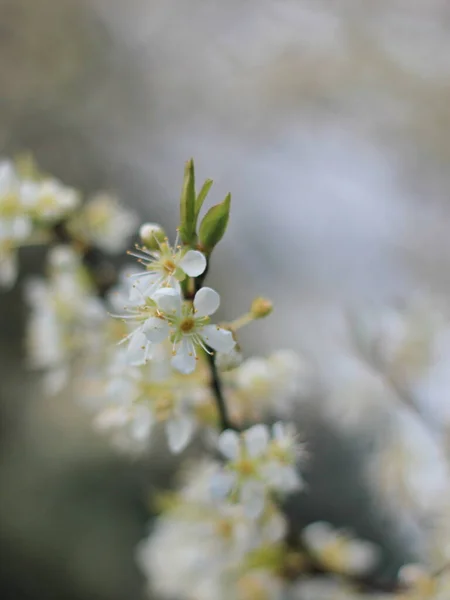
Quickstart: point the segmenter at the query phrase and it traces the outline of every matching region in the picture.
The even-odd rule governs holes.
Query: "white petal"
[[[160,318],[155,317],[151,317],[145,321],[142,330],[146,337],[148,341],[155,343],[160,343],[164,341],[169,335],[169,327],[167,322]]]
[[[248,429],[244,434],[244,438],[246,446],[248,453],[252,458],[257,457],[264,453],[267,449],[269,441],[269,434],[267,426],[259,424]]]
[[[180,293],[176,290],[172,288],[162,288],[157,291],[153,294],[153,298],[161,310],[167,313],[174,313],[179,314],[181,311],[181,304],[182,302]]]
[[[272,434],[274,439],[278,441],[283,440],[286,434],[285,428],[285,424],[281,422],[276,422],[272,427]]]
[[[254,519],[258,518],[264,510],[265,498],[265,489],[264,484],[254,481],[250,481],[243,484],[241,490],[241,501],[244,507],[244,511],[249,518]]]
[[[201,252],[193,250],[189,250],[179,262],[179,266],[188,276],[192,277],[196,277],[200,275],[205,271],[207,262],[205,256]]]
[[[194,347],[191,341],[187,339],[183,339],[179,345],[174,356],[171,361],[172,366],[181,373],[186,374],[192,373],[196,367],[196,363],[195,352]]]
[[[220,295],[216,291],[211,288],[207,287],[202,287],[196,294],[194,300],[194,307],[196,311],[196,316],[200,317],[207,316],[211,315],[216,312],[219,307],[220,303]]]
[[[146,337],[140,329],[133,333],[130,339],[127,350],[127,363],[130,365],[140,365],[144,364],[149,354],[150,345]]]
[[[4,257],[0,258],[0,285],[6,287],[4,288],[9,288],[13,286],[17,278],[18,271],[17,260],[17,254],[13,251]]]
[[[379,560],[380,554],[378,547],[370,542],[362,540],[353,540],[348,542],[346,550],[347,555],[346,560],[346,569],[353,574],[362,575],[373,569]]]
[[[213,499],[217,500],[221,500],[227,497],[233,488],[235,484],[236,480],[236,475],[235,473],[220,471],[212,476],[210,480],[210,488]]]
[[[240,451],[240,439],[239,435],[235,431],[228,429],[222,433],[219,437],[218,442],[218,448],[221,453],[227,458],[231,460],[235,460],[239,457]]]
[[[146,298],[156,291],[161,279],[159,275],[143,272],[145,273],[140,273],[138,278],[131,279],[133,282],[130,288],[129,299],[131,302],[135,302],[139,304],[143,304]]]
[[[151,427],[153,423],[153,420],[149,410],[145,406],[140,406],[135,408],[137,408],[135,416],[131,426],[131,432],[132,438],[136,441],[144,441],[149,436]]]
[[[228,353],[233,349],[236,343],[231,332],[227,330],[220,328],[215,325],[207,325],[202,328],[200,334],[207,345],[217,352]]]
[[[290,493],[296,490],[302,489],[304,486],[303,482],[293,466],[282,466],[279,462],[274,460],[266,464],[261,468],[261,472],[264,478],[272,489],[285,493]]]
[[[184,416],[173,418],[168,420],[166,424],[166,430],[168,443],[170,450],[174,453],[178,453],[185,449],[192,437],[195,423],[191,418]]]
[[[301,535],[303,540],[309,548],[315,552],[321,552],[324,547],[336,539],[336,533],[333,527],[329,523],[321,521],[317,521],[304,528]]]

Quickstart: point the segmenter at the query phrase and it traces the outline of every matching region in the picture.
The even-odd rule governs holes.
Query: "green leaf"
[[[213,184],[213,180],[207,179],[204,183],[197,197],[195,204],[195,218],[197,222],[197,220],[203,204]]]
[[[185,166],[184,177],[182,191],[180,202],[180,234],[182,241],[186,244],[192,245],[195,241],[196,220],[195,207],[196,200],[195,185],[195,175],[193,159],[190,159]]]
[[[199,230],[199,240],[201,248],[207,253],[210,253],[212,250],[222,238],[226,230],[228,224],[230,209],[231,195],[228,194],[223,202],[212,207],[206,214],[201,223]]]

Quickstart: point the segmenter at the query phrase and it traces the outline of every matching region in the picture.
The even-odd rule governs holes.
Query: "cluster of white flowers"
[[[206,258],[201,252],[194,250],[183,251],[180,247],[171,248],[165,240],[156,251],[150,251],[142,247],[136,255],[146,268],[144,272],[131,275],[134,282],[131,288],[129,298],[123,309],[128,313],[122,317],[131,323],[131,333],[125,338],[128,343],[127,354],[128,360],[131,365],[143,364],[152,357],[161,343],[170,340],[173,348],[172,366],[185,375],[195,371],[198,351],[229,353],[235,347],[235,341],[231,331],[210,323],[210,316],[216,312],[220,304],[220,296],[216,291],[208,287],[203,287],[196,292],[192,303],[183,299],[180,283],[187,277],[199,277],[206,268]]]
[[[110,435],[115,444],[134,452],[145,450],[151,440],[151,433],[158,424],[164,425],[170,450],[177,453],[185,449],[196,431],[206,433],[206,440],[216,442],[213,434],[218,428],[218,415],[210,384],[210,374],[206,362],[207,354],[203,346],[210,342],[207,328],[212,327],[217,335],[216,326],[209,326],[205,318],[187,306],[194,319],[202,319],[203,338],[195,348],[197,328],[193,327],[191,334],[183,332],[186,342],[193,345],[192,356],[188,352],[189,370],[193,367],[193,372],[186,374],[186,365],[182,364],[183,373],[175,349],[179,342],[174,334],[165,337],[170,320],[150,316],[163,314],[150,297],[144,305],[136,286],[141,274],[126,271],[108,297],[112,312],[119,312],[125,304],[131,312],[135,298],[140,303],[137,309],[147,317],[145,328],[136,318],[108,320],[102,326],[108,329],[99,338],[118,342],[117,346],[110,345],[110,350],[92,357],[87,356],[84,364],[85,368],[78,382],[78,387],[93,411],[95,427]],[[304,367],[305,361],[292,351],[279,351],[266,358],[250,358],[234,368],[222,373],[222,391],[232,419],[236,424],[261,418],[270,413],[283,415],[285,403],[277,403],[276,384],[284,387],[283,399],[293,398],[306,388],[305,380],[310,374]],[[154,297],[168,290],[179,306],[182,297],[170,287],[154,291]],[[202,288],[196,295],[194,300],[211,295],[217,301],[217,294],[208,288]],[[231,339],[231,332],[224,329],[222,334],[226,340]],[[224,360],[233,352],[233,347],[231,352],[217,354]],[[155,342],[156,328],[164,334]],[[198,361],[192,357],[199,351]],[[148,319],[156,319],[156,326],[152,327],[153,321]]]
[[[95,293],[77,254],[67,246],[57,246],[49,252],[47,277],[30,279],[25,289],[26,299],[30,308],[30,314],[27,331],[27,346],[29,362],[31,367],[44,370],[44,385],[48,392],[53,394],[61,391],[68,382],[72,361],[81,353],[98,351],[99,346],[98,331],[106,323],[107,315],[105,308]]]
[[[283,584],[277,573],[279,551],[285,532],[285,520],[274,506],[266,507],[265,513],[257,520],[250,518],[243,509],[242,505],[219,502],[210,495],[210,482],[221,466],[213,462],[205,462],[190,473],[188,482],[173,499],[147,540],[143,541],[138,550],[139,562],[155,590],[165,597],[182,597],[194,600],[226,599],[231,597],[241,600],[278,598],[283,588]]]
[[[33,240],[32,235],[50,223],[55,223],[72,212],[78,205],[79,197],[75,190],[63,186],[58,180],[48,179],[37,181],[21,178],[12,162],[6,161],[0,161],[0,283],[7,287],[13,284],[17,275],[17,261],[16,252],[18,247]]]
[[[181,454],[196,435],[203,436],[203,444],[218,460],[197,464],[180,491],[163,497],[161,514],[148,538],[139,547],[137,560],[160,596],[202,600],[361,600],[369,596],[373,600],[447,600],[450,596],[450,411],[441,391],[448,381],[450,319],[444,307],[422,302],[357,317],[351,324],[351,350],[337,360],[319,385],[319,367],[289,349],[268,356],[243,359],[237,336],[239,328],[272,312],[271,302],[257,297],[247,313],[230,322],[210,322],[220,306],[220,294],[204,284],[211,253],[226,231],[231,197],[209,209],[198,227],[198,217],[212,182],[207,181],[196,194],[192,161],[187,164],[181,202],[181,223],[174,245],[156,223],[145,223],[139,230],[141,242],[130,254],[141,264],[119,275],[117,285],[107,292],[90,272],[89,250],[111,253],[122,251],[137,225],[136,217],[108,194],[99,194],[81,204],[79,193],[31,169],[25,174],[10,162],[0,163],[0,281],[12,284],[16,275],[16,250],[21,246],[40,242],[65,244],[50,248],[46,276],[29,280],[25,294],[31,310],[26,339],[30,365],[43,370],[46,390],[54,395],[70,382],[77,396],[90,408],[94,428],[107,434],[118,449],[134,453],[146,450],[161,427],[171,453]],[[421,535],[417,550],[433,568],[407,564],[387,592],[371,577],[379,562],[380,551],[371,541],[364,541],[319,520],[300,531],[291,527],[281,507],[285,495],[307,491],[299,469],[305,455],[292,422],[295,407],[311,397],[333,424],[354,435],[359,431],[374,443],[374,457],[367,471],[375,494],[401,514],[405,529]],[[376,440],[374,422],[383,430],[383,438]]]
[[[96,196],[84,205],[81,204],[81,196],[75,189],[66,186],[56,179],[39,173],[35,167],[22,174],[20,167],[9,161],[3,160],[0,164],[0,285],[8,287],[14,284],[17,276],[17,251],[20,246],[51,242],[52,228],[63,222],[76,241],[95,245],[107,252],[123,251],[128,238],[134,231],[137,223],[135,214],[124,208],[113,198],[104,194]]]

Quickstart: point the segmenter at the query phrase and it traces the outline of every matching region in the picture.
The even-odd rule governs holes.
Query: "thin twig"
[[[231,421],[229,416],[225,398],[223,394],[221,380],[216,366],[214,353],[210,350],[211,353],[206,354],[210,370],[211,378],[211,388],[214,395],[219,416],[221,432],[227,429],[236,429],[236,428]]]

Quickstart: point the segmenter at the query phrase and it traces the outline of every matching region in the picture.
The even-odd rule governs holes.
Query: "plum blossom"
[[[136,246],[136,252],[129,252],[129,254],[137,258],[140,263],[144,266],[146,270],[131,276],[136,282],[141,283],[141,290],[144,296],[150,296],[155,293],[158,289],[164,287],[179,288],[179,282],[183,280],[186,276],[193,277],[197,277],[205,271],[207,264],[206,258],[202,252],[195,250],[187,250],[176,243],[174,247],[170,246],[167,241],[158,244],[158,250],[151,250],[143,246]]]
[[[90,347],[97,347],[98,329],[106,320],[106,313],[103,306],[87,284],[79,258],[69,248],[55,247],[49,254],[49,276],[46,280],[42,278],[32,278],[27,282],[26,296],[31,312],[27,328],[27,350],[29,363],[34,368],[46,370],[44,385],[49,393],[58,393],[67,381],[71,361],[81,350],[85,353]]]
[[[65,186],[56,179],[47,179],[40,181],[23,181],[21,187],[21,195],[23,203],[26,208],[28,213],[34,218],[42,222],[56,222],[69,215],[79,206],[80,198],[76,190]]]
[[[302,488],[302,481],[295,468],[297,458],[299,451],[292,429],[277,422],[272,428],[272,437],[267,426],[260,424],[253,426],[240,434],[232,430],[226,430],[220,436],[218,442],[218,448],[228,461],[224,466],[212,479],[211,488],[213,496],[220,498],[237,498],[243,505],[249,517],[256,518],[260,516],[264,510],[269,492],[289,493]]]
[[[302,533],[302,538],[309,550],[316,558],[322,564],[330,571],[336,573],[343,573],[360,576],[365,574],[374,568],[378,561],[380,553],[378,547],[370,542],[354,538],[344,531],[335,530],[328,522],[315,522],[306,527]]]
[[[150,536],[139,545],[137,556],[141,567],[157,591],[164,597],[182,597],[194,600],[225,600],[230,597],[245,600],[256,597],[250,593],[263,588],[267,590],[277,589],[277,580],[268,569],[253,569],[247,566],[246,560],[253,552],[279,543],[285,533],[285,520],[279,512],[273,512],[266,521],[258,523],[248,518],[241,505],[217,502],[212,499],[209,490],[211,476],[217,471],[218,465],[212,461],[204,461],[191,470],[186,484],[172,500],[169,509],[160,516]],[[279,598],[270,594],[261,598]]]
[[[11,163],[5,161],[0,163],[0,285],[8,287],[14,284],[17,276],[17,259],[16,250],[18,246],[27,239],[30,234],[32,229],[30,220],[24,209],[20,193],[20,181]]]
[[[174,355],[172,359],[172,364],[175,369],[185,374],[193,373],[196,366],[196,348],[200,347],[208,352],[208,348],[225,353],[229,352],[235,347],[235,342],[231,332],[216,325],[210,324],[209,317],[217,311],[220,303],[220,296],[216,291],[208,287],[203,287],[196,293],[192,306],[188,303],[183,301],[178,291],[172,288],[164,288],[155,293],[154,298],[161,314],[165,320],[165,325],[160,323],[152,322],[152,326],[158,326],[158,331],[165,332],[166,337],[169,336],[174,348]]]
[[[90,243],[104,251],[113,254],[123,251],[126,246],[128,239],[134,232],[138,224],[137,215],[119,203],[118,199],[112,195],[105,193],[100,193],[95,195],[86,202],[78,215],[69,221],[69,227],[77,237]]]
[[[107,387],[105,391],[104,406],[95,419],[96,426],[105,431],[112,433],[113,439],[118,440],[122,446],[122,440],[130,438],[130,445],[142,444],[148,441],[152,430],[158,423],[164,426],[169,448],[174,453],[178,453],[186,448],[198,426],[195,410],[196,403],[201,401],[208,392],[207,388],[200,386],[194,381],[185,381],[181,382],[174,378],[172,369],[164,354],[166,354],[164,347],[158,347],[159,352],[155,354],[153,360],[146,365],[138,367],[127,367],[126,359],[121,351],[112,359],[111,368],[107,369]]]

